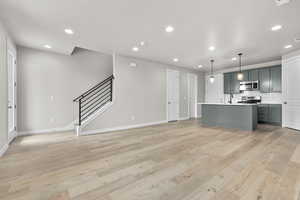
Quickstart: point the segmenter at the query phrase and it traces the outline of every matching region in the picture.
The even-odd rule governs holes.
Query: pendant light
[[[241,58],[243,54],[241,53],[238,54],[239,58],[239,64],[240,70],[237,75],[237,79],[240,81],[242,81],[244,78],[244,74],[242,72],[242,65]]]
[[[214,83],[214,80],[215,78],[213,74],[213,66],[214,60],[209,61],[211,62],[211,73],[209,79],[211,83]]]

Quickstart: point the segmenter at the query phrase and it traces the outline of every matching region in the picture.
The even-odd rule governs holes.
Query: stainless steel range
[[[239,99],[238,103],[251,104],[256,104],[261,103],[262,99],[261,96],[242,96],[240,100]]]

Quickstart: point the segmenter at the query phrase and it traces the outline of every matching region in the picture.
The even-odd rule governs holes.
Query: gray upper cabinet
[[[249,71],[245,71],[241,72],[243,73],[243,80],[241,81],[249,81]]]
[[[240,82],[237,78],[237,74],[239,73],[235,72],[231,74],[233,75],[232,76],[231,89],[233,94],[239,94],[240,92]]]
[[[227,94],[239,94],[240,92],[240,88],[239,90],[240,85],[240,81],[237,78],[237,72],[232,72],[230,73],[225,73],[224,76],[224,93]]]
[[[249,70],[249,81],[258,81],[259,79],[259,70],[257,69],[253,69],[255,70]]]
[[[282,90],[282,82],[281,78],[282,74],[282,70],[281,66],[278,66],[270,68],[270,92],[273,93],[280,93]]]
[[[224,93],[226,94],[230,94],[231,92],[231,85],[232,77],[232,73],[225,73],[224,76]]]
[[[270,91],[270,69],[268,68],[264,68],[259,70],[259,80],[260,88],[260,92],[265,93],[269,93]]]
[[[276,66],[265,68],[249,70],[243,71],[244,77],[243,81],[259,81],[259,89],[261,93],[281,93],[282,91],[282,78],[281,80],[282,73],[282,69],[281,65],[277,65],[279,66]],[[240,83],[240,82],[237,78],[237,73],[239,72],[231,72],[229,73],[225,73],[224,76],[224,93],[227,94],[236,94],[240,93],[239,87]]]

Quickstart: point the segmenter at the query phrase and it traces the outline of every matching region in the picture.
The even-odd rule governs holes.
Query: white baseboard
[[[189,120],[191,118],[189,117],[182,117],[178,119],[181,121],[184,120]]]
[[[38,130],[26,131],[22,131],[18,133],[18,136],[35,135],[44,134],[52,133],[63,132],[70,131],[74,131],[74,127],[70,128],[72,127],[63,127],[61,128],[56,128],[50,129]]]
[[[9,136],[8,140],[8,144],[10,144],[18,135],[18,134],[15,130],[12,134],[12,135]]]
[[[10,145],[6,144],[1,148],[0,149],[0,157],[2,157],[7,150],[9,146]]]
[[[131,129],[136,128],[151,126],[156,125],[167,123],[169,122],[165,120],[164,121],[160,121],[147,123],[133,125],[125,126],[110,128],[101,129],[85,131],[81,132],[80,135],[92,135],[102,133],[116,131]]]

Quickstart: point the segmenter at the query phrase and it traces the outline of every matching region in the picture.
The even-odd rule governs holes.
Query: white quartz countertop
[[[240,106],[244,105],[247,106],[251,106],[265,104],[275,104],[273,105],[277,104],[275,105],[279,104],[283,104],[282,103],[270,102],[261,102],[263,103],[255,104],[251,104],[235,103],[230,104],[228,103],[197,103],[200,105],[226,105],[224,106],[228,105],[231,106],[229,105],[234,106],[234,105],[236,106]]]
[[[230,104],[228,103],[199,103],[197,104],[204,105],[217,105],[232,106],[254,106],[258,104],[249,104],[235,103]]]

